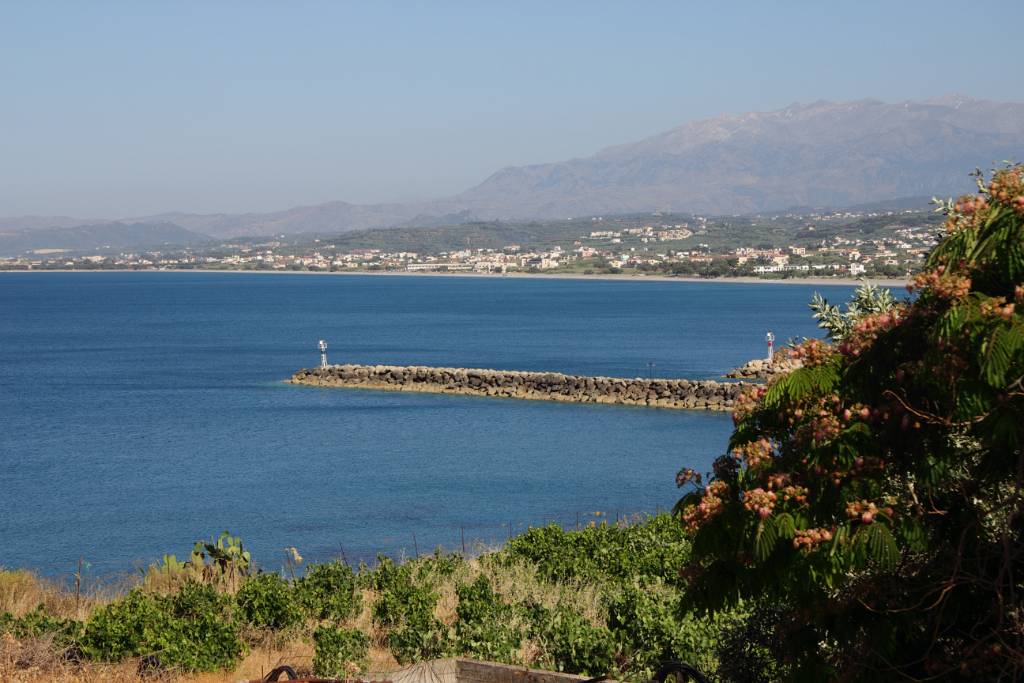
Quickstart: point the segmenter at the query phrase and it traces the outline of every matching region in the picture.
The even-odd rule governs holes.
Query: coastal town
[[[184,247],[169,246],[135,251],[100,249],[92,253],[71,253],[51,248],[0,259],[1,270],[202,270],[449,273],[654,274],[705,277],[753,276],[769,279],[811,277],[905,276],[918,270],[938,237],[930,212],[905,210],[881,212],[829,212],[748,217],[731,219],[671,216],[645,220],[597,217],[572,222],[575,232],[563,230],[552,239],[459,248],[423,245],[410,249],[387,244],[390,230],[373,231],[379,244],[346,245],[347,234],[332,238],[303,236],[228,240]],[[460,226],[445,228],[456,235]]]

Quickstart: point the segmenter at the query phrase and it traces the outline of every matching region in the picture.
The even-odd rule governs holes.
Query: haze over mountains
[[[42,250],[85,251],[106,248],[155,248],[167,245],[179,246],[200,244],[211,241],[209,236],[192,232],[172,223],[137,223],[113,221],[61,227],[12,230],[0,229],[0,255],[15,255],[26,252]]]
[[[1024,104],[982,101],[956,95],[928,101],[888,104],[875,100],[797,104],[774,112],[728,115],[689,123],[637,142],[609,147],[587,158],[501,169],[476,186],[450,198],[424,202],[360,205],[340,201],[264,214],[200,214],[174,213],[124,219],[142,233],[156,223],[165,237],[168,223],[190,232],[180,236],[193,242],[197,237],[341,232],[374,227],[452,224],[474,220],[551,218],[658,211],[712,214],[733,214],[779,210],[793,206],[841,207],[908,197],[958,194],[974,187],[967,173],[975,167],[987,168],[1004,160],[1024,160]],[[69,218],[21,217],[0,220],[0,237],[18,231],[20,243],[55,248],[62,231],[50,231],[42,242],[23,238],[43,227],[76,230],[76,224],[98,224]]]
[[[781,111],[728,116],[689,123],[639,142],[607,148],[590,157],[559,163],[504,169],[459,197],[476,211],[497,217],[515,207],[526,214],[549,217],[587,213],[616,213],[657,210],[726,214],[775,210],[795,205],[842,206],[910,196],[954,193],[972,187],[965,174],[976,166],[987,168],[996,160],[1024,157],[1024,105],[984,102],[953,96],[921,103],[885,104],[874,100],[789,106]]]

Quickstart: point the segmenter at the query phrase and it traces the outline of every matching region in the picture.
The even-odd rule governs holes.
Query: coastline
[[[776,279],[768,279],[749,276],[710,278],[679,276],[635,274],[593,274],[589,275],[570,273],[508,273],[504,274],[464,272],[356,271],[306,271],[272,270],[210,269],[195,268],[191,269],[149,269],[141,270],[119,269],[58,269],[0,270],[0,276],[10,273],[211,273],[314,276],[351,276],[477,278],[502,279],[506,278],[556,280],[659,282],[718,284],[768,284],[854,287],[861,282],[869,282],[877,286],[905,288],[909,281],[900,279],[886,278],[827,278],[819,277]]]
[[[528,400],[626,405],[676,409],[730,411],[749,383],[712,380],[665,379],[572,375],[564,373],[451,367],[335,364],[296,371],[285,383],[323,388],[349,388],[461,395]]]

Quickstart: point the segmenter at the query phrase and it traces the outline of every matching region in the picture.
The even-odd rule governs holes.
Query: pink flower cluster
[[[699,486],[702,482],[702,474],[690,468],[685,468],[676,474],[676,483],[677,487],[682,487],[688,483],[692,482]]]
[[[755,441],[744,444],[732,450],[732,455],[738,460],[744,463],[748,469],[756,469],[761,465],[770,462],[774,453],[774,446],[770,440],[762,438]]]
[[[964,298],[970,291],[972,282],[969,278],[951,273],[947,275],[945,266],[940,266],[935,270],[921,273],[917,275],[912,283],[908,288],[912,291],[919,290],[929,290],[940,298],[953,301]]]
[[[734,424],[738,424],[742,420],[756,410],[768,389],[762,385],[757,385],[745,389],[735,401],[733,414],[732,416]]]
[[[723,497],[728,494],[729,485],[722,481],[714,481],[707,486],[699,504],[688,506],[682,513],[682,522],[685,529],[690,532],[695,532],[699,527],[720,514],[724,508],[724,502]]]
[[[1012,168],[1003,169],[994,173],[988,186],[977,196],[968,195],[960,197],[953,206],[945,225],[950,234],[963,230],[977,230],[984,224],[990,213],[989,209],[994,205],[1001,204],[1019,215],[1024,215],[1024,166],[1019,165]]]
[[[1005,320],[1011,320],[1015,311],[1015,303],[1009,302],[1003,297],[989,298],[980,304],[980,311],[982,315],[988,317],[1001,318]]]
[[[1017,213],[1024,214],[1024,168],[1019,166],[1014,168],[1001,170],[994,174],[988,188],[988,193],[993,200],[1001,202],[1007,205]]]
[[[806,503],[808,491],[808,489],[804,487],[790,485],[782,488],[778,492],[784,502],[794,502],[802,505],[802,504]]]
[[[790,358],[801,361],[803,365],[809,367],[823,364],[833,352],[832,346],[819,339],[809,339],[788,349],[788,354]]]
[[[958,200],[954,206],[954,210],[965,215],[971,215],[978,211],[984,210],[989,205],[986,197],[982,195],[975,196],[965,195]]]
[[[823,528],[810,528],[796,531],[793,540],[793,547],[798,550],[802,548],[810,550],[816,545],[833,540],[833,534],[831,530]]]
[[[881,333],[892,329],[899,325],[902,319],[900,310],[896,309],[889,312],[863,316],[855,325],[852,332],[839,346],[840,353],[849,356],[858,356],[865,349],[870,346]]]
[[[777,493],[770,491],[766,491],[762,488],[758,488],[744,492],[743,501],[744,507],[749,511],[755,512],[762,520],[771,515],[776,503]]]
[[[810,408],[806,412],[799,409],[793,412],[796,418],[803,418],[805,415],[808,419],[797,428],[796,436],[798,441],[805,443],[815,442],[822,443],[830,440],[840,433],[843,427],[840,415],[828,409],[825,405],[821,404],[818,408]],[[838,403],[838,396],[834,400]]]
[[[880,512],[891,517],[893,513],[892,508],[888,507],[881,509],[873,502],[864,500],[860,501],[855,501],[847,504],[846,511],[847,516],[854,521],[858,521],[863,524],[870,524],[874,522],[875,518]]]

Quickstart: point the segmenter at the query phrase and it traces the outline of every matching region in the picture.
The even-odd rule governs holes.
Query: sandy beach
[[[880,286],[899,288],[906,287],[908,280],[885,278],[833,278],[818,277],[779,279],[767,279],[748,276],[715,278],[701,278],[678,276],[634,274],[595,274],[589,275],[569,273],[508,273],[504,274],[461,272],[357,271],[305,271],[271,270],[201,269],[150,269],[144,270],[110,269],[81,270],[77,269],[38,269],[34,270],[0,270],[0,275],[12,273],[206,273],[317,276],[354,276],[476,278],[489,278],[493,279],[510,278],[566,280],[696,283],[709,284],[763,284],[837,286],[851,287],[865,281]]]

